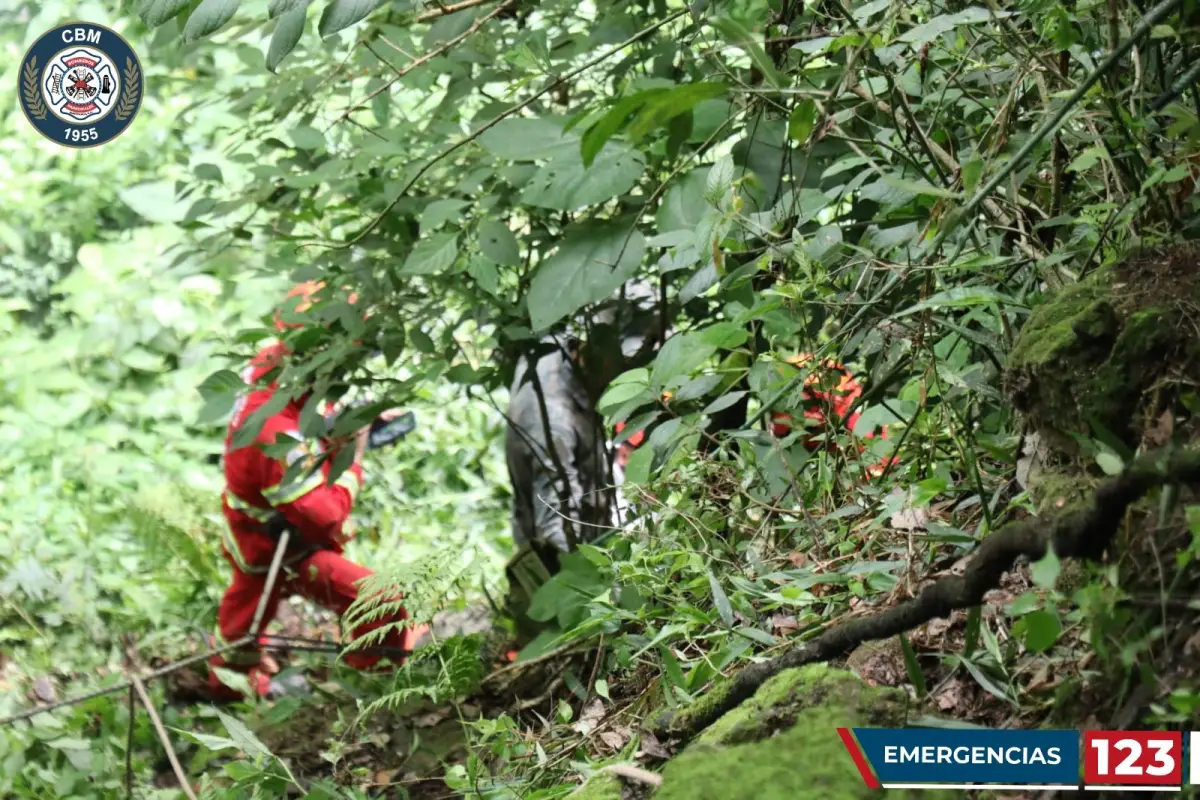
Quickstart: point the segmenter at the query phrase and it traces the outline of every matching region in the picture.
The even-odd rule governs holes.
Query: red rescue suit
[[[315,456],[324,444],[306,441],[299,431],[299,417],[306,398],[295,399],[264,423],[255,443],[273,445],[278,437],[294,438],[296,443],[285,459],[273,459],[255,445],[232,449],[232,436],[245,419],[270,400],[277,386],[251,389],[239,401],[228,429],[225,446],[223,510],[229,529],[223,532],[223,553],[233,568],[233,581],[225,593],[218,611],[219,643],[233,642],[249,633],[277,542],[267,533],[265,521],[278,510],[295,529],[258,633],[273,619],[281,597],[297,593],[342,616],[358,595],[357,583],[373,572],[344,558],[343,546],[351,537],[345,528],[357,493],[364,479],[360,465],[351,466],[331,485],[326,485],[331,461],[327,459],[319,471],[282,484],[290,462]],[[246,673],[254,690],[264,695],[270,679],[259,669],[261,650],[252,645],[212,657],[209,665]],[[261,350],[241,377],[252,386],[276,365],[286,351],[282,343]],[[379,646],[411,650],[420,630],[393,628]],[[352,638],[409,617],[404,610],[361,626],[351,633]],[[346,664],[359,669],[372,668],[382,657],[351,652],[345,655]],[[215,697],[237,698],[237,693],[221,684],[215,672],[210,671],[209,685]],[[400,664],[402,656],[389,656],[391,660]]]
[[[847,413],[862,394],[862,388],[845,367],[827,358],[822,364],[826,372],[814,371],[806,376],[802,396],[805,418],[813,421],[818,428],[827,425],[826,411],[836,414],[837,419],[845,419],[845,426],[852,434],[860,416],[858,411],[846,418]],[[643,443],[645,436],[644,431],[637,431],[618,447],[616,463],[624,467],[633,451]],[[784,412],[773,412],[771,430],[776,437],[783,438],[791,432],[791,415]],[[818,431],[803,434],[802,442],[811,452],[821,446],[816,439]],[[887,458],[868,469],[867,474],[873,477],[879,476],[894,459]],[[805,367],[814,357],[810,354],[802,354],[787,361],[800,368]],[[620,435],[626,424],[619,421],[615,427],[615,432]],[[836,375],[837,384],[832,386],[830,371]],[[862,437],[873,440],[875,432],[869,432]],[[881,430],[882,439],[888,438],[885,428]],[[866,449],[863,445],[858,447],[860,453]],[[670,393],[663,395],[668,400]]]
[[[822,370],[814,370],[805,377],[802,399],[804,406],[803,417],[814,422],[816,430],[802,434],[802,444],[811,451],[818,449],[821,443],[815,439],[828,423],[827,413],[835,415],[838,420],[843,420],[846,428],[852,434],[861,414],[856,411],[847,418],[847,414],[862,394],[862,388],[844,366],[830,359],[821,361]],[[772,412],[772,431],[776,437],[783,438],[791,432],[791,415],[783,412]],[[805,368],[815,358],[810,354],[802,354],[787,360],[797,368]],[[894,459],[889,457],[867,469],[867,474],[873,477],[880,475]],[[875,435],[873,431],[865,434],[862,438],[873,439]],[[885,428],[881,430],[882,439],[888,438]],[[860,445],[858,449],[861,454],[866,448]]]

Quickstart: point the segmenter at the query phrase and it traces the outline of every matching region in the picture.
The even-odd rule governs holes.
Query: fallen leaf
[[[56,701],[57,697],[56,691],[53,682],[48,678],[44,676],[39,676],[33,680],[33,689],[36,696],[40,701],[47,703]]]
[[[929,512],[924,509],[910,508],[905,508],[890,517],[889,523],[893,529],[908,531],[922,529],[929,520],[930,516]]]
[[[426,728],[435,726],[445,720],[451,712],[450,708],[439,709],[414,717],[413,722],[414,726],[420,728]]]
[[[625,746],[628,741],[628,736],[623,734],[617,729],[605,731],[599,734],[600,740],[613,750],[618,751]]]
[[[667,759],[671,758],[671,754],[657,739],[651,732],[645,732],[642,736],[640,744],[640,752],[658,759]]]
[[[385,785],[390,784],[397,771],[398,770],[380,770],[375,773],[374,780],[376,785]]]
[[[1174,432],[1174,417],[1170,409],[1166,409],[1152,427],[1147,430],[1144,435],[1144,440],[1147,445],[1152,448],[1162,447],[1170,441]]]
[[[579,720],[570,727],[574,730],[582,735],[586,735],[590,733],[604,716],[605,710],[602,702],[598,699],[585,708]]]
[[[938,693],[934,699],[939,710],[944,712],[954,710],[965,710],[969,705],[965,682],[959,679],[953,679],[944,689]]]
[[[797,552],[792,552],[785,557],[795,568],[803,568],[808,562],[808,558],[805,553]]]
[[[786,635],[794,632],[799,629],[796,619],[793,615],[775,614],[770,618],[770,622],[775,633]]]

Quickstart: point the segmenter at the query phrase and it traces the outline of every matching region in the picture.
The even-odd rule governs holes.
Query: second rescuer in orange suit
[[[233,642],[249,633],[277,542],[267,531],[266,522],[274,512],[281,512],[294,531],[261,625],[263,629],[274,618],[280,598],[297,593],[341,616],[357,598],[359,582],[373,572],[343,557],[343,546],[351,537],[345,526],[364,478],[361,463],[366,443],[366,429],[345,446],[356,446],[354,463],[332,484],[327,483],[331,460],[325,460],[320,469],[284,485],[286,468],[298,459],[313,458],[329,444],[318,440],[307,440],[300,432],[299,417],[308,395],[292,399],[283,409],[266,420],[253,445],[233,450],[232,437],[245,420],[273,397],[278,385],[257,385],[288,353],[286,346],[279,342],[260,351],[241,377],[250,387],[235,408],[226,437],[224,467],[226,486],[222,499],[228,529],[223,532],[223,553],[233,569],[233,579],[220,604],[218,615],[219,643]],[[256,694],[266,694],[270,679],[261,668],[261,649],[254,645],[211,657],[209,664],[245,674]],[[378,645],[408,652],[421,631],[396,625]],[[356,639],[370,631],[409,618],[402,608],[396,616],[386,616],[356,629],[350,635]],[[259,446],[275,444],[280,437],[295,439],[295,447],[281,460],[267,455]],[[214,699],[238,699],[240,694],[221,683],[215,671],[210,670],[209,688]],[[343,658],[352,668],[365,669],[375,666],[381,656],[350,652]],[[304,284],[290,292],[289,297],[300,296],[304,308],[320,284]],[[397,664],[403,661],[402,655],[387,656]],[[277,318],[276,325],[281,330],[290,327]]]

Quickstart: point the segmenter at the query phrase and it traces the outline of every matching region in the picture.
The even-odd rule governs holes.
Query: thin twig
[[[134,777],[133,773],[132,756],[136,718],[135,690],[131,687],[128,693],[128,713],[129,719],[127,737],[126,764],[126,792],[128,800],[133,800],[133,785]]]
[[[256,636],[269,602],[280,567],[290,539],[291,531],[284,530],[281,535],[269,569],[263,593],[260,598],[253,620],[249,635]]]
[[[132,683],[149,715],[163,745],[173,770],[179,782],[180,788],[190,800],[198,800],[191,787],[186,774],[183,770],[174,751],[169,738],[159,716],[152,703],[141,680],[135,675],[131,677]]]
[[[605,773],[609,773],[633,780],[653,786],[661,786],[663,782],[663,777],[656,773],[628,764],[614,764],[601,769],[600,772]]]

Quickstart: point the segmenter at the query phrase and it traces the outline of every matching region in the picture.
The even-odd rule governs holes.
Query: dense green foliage
[[[1139,244],[1155,244],[1196,228],[1197,90],[1170,95],[1196,57],[1191,4],[890,2],[504,3],[140,1],[123,10],[62,0],[3,11],[7,115],[1,122],[0,315],[0,481],[8,502],[0,520],[0,633],[7,670],[0,714],[22,707],[33,678],[52,671],[76,689],[120,671],[129,634],[146,656],[179,657],[210,627],[225,574],[216,539],[217,454],[239,363],[271,332],[267,315],[290,280],[325,278],[331,298],[290,341],[310,357],[289,363],[283,380],[338,396],[349,388],[418,411],[418,433],[373,471],[353,552],[426,608],[492,593],[508,545],[500,414],[513,365],[548,330],[590,330],[594,364],[611,364],[593,311],[635,277],[658,285],[674,332],[648,367],[619,375],[598,404],[608,421],[651,433],[628,467],[635,523],[601,547],[584,547],[535,599],[533,615],[553,626],[524,656],[588,640],[596,655],[550,684],[545,725],[515,711],[469,723],[473,755],[444,769],[450,790],[489,797],[562,796],[598,761],[633,757],[643,702],[682,705],[745,661],[817,633],[845,611],[903,596],[1005,521],[1034,508],[1014,476],[1024,432],[999,384],[1018,331],[1046,290],[1072,283]],[[1153,637],[1117,642],[1116,574],[1094,574],[1078,594],[1055,591],[1059,564],[1051,558],[1004,604],[968,615],[956,640],[902,641],[903,680],[928,711],[1043,714],[1045,701],[1025,694],[1087,641],[1106,655],[1096,672],[1130,675],[1145,667]],[[51,24],[75,16],[120,27],[147,64],[148,97],[131,131],[95,152],[67,153],[39,140],[11,100],[24,46]],[[0,793],[17,796],[107,796],[121,787],[126,711],[119,694],[0,732]],[[804,373],[786,360],[809,351],[847,363],[865,384],[857,435],[887,425],[888,439],[860,440],[838,427],[819,432],[839,447],[810,453],[797,432],[777,441],[761,424],[768,410],[797,410]],[[170,711],[167,725],[194,734],[209,724],[222,738],[192,736],[192,765],[215,796],[248,796],[299,780],[234,718]],[[1138,444],[1095,429],[1072,431],[1090,468],[1111,473]],[[389,687],[346,675],[361,709],[387,709],[421,691],[415,670]],[[458,692],[452,644],[424,693],[440,701]],[[138,779],[146,784],[157,745],[144,715],[135,735]],[[353,797],[375,777],[356,772],[310,795]],[[252,725],[284,725],[283,711],[242,708]],[[594,738],[596,698],[621,721]],[[255,758],[218,770],[205,764],[230,748]],[[1094,677],[1081,669],[1055,685],[1064,697]],[[1178,686],[1171,709],[1185,715],[1195,687]],[[1136,45],[1109,71],[1099,66],[1131,37]],[[881,477],[865,470],[887,454],[898,459]],[[448,597],[433,578],[457,580]]]

